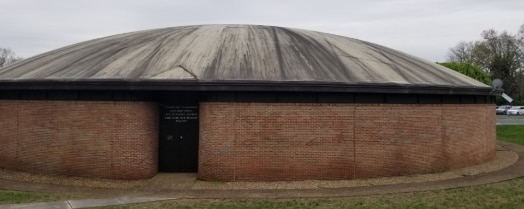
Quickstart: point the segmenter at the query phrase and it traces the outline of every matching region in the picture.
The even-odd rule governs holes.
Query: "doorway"
[[[159,172],[197,172],[198,168],[198,155],[199,133],[199,106],[197,101],[193,103],[175,104],[160,104],[160,122],[159,126],[160,130],[159,137]]]

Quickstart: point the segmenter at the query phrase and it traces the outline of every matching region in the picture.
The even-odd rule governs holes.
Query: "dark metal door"
[[[199,126],[198,103],[194,104],[174,105],[167,104],[161,105],[160,120],[159,161],[159,172],[197,172],[198,166],[198,144]]]

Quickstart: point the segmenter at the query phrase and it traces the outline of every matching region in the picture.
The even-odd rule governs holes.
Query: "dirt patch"
[[[0,177],[1,179],[26,182],[51,184],[71,186],[85,187],[104,188],[110,188],[123,189],[138,188],[144,186],[148,180],[121,180],[101,179],[80,177],[62,176],[50,175],[34,174],[25,172],[5,170],[6,169],[0,169]]]
[[[509,166],[516,162],[519,158],[516,152],[499,149],[495,157],[490,161],[482,164],[460,169],[439,173],[414,175],[410,176],[387,177],[367,179],[347,180],[317,180],[295,181],[257,182],[220,182],[198,181],[195,174],[167,174],[161,173],[151,179],[143,180],[114,180],[64,176],[39,175],[23,172],[4,170],[0,170],[0,179],[35,183],[39,183],[90,188],[105,188],[140,191],[158,191],[181,190],[204,190],[208,189],[221,190],[239,190],[262,189],[304,189],[358,187],[365,186],[385,185],[405,183],[428,182],[456,178],[499,170]]]

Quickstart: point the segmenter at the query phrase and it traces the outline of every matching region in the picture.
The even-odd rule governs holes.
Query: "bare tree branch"
[[[17,58],[15,54],[11,49],[7,48],[0,48],[0,68],[3,67],[5,67],[12,64],[13,63],[22,59],[23,58],[18,57]]]

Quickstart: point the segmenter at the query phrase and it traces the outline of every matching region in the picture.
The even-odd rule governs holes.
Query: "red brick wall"
[[[28,101],[0,100],[0,168],[24,171],[36,173],[119,179],[134,179],[149,178],[157,174],[158,158],[158,116],[156,103],[129,102],[64,101]]]
[[[230,181],[249,180],[352,179],[434,172],[474,165],[491,159],[495,153],[495,118],[492,105],[402,105],[322,104],[226,103],[201,103],[200,118],[199,175],[201,179]],[[135,102],[41,101],[24,101],[0,100],[0,168],[39,173],[119,179],[136,179],[153,177],[157,172],[158,160],[158,113],[156,104]]]
[[[337,104],[227,103],[200,103],[200,114],[199,178],[206,180],[238,181],[328,179],[348,179],[436,172],[482,163],[492,158],[496,151],[495,128],[495,116],[492,105],[449,105]]]

